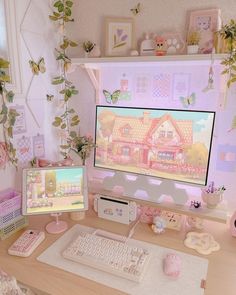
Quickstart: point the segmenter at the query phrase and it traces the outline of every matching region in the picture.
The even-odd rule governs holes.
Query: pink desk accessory
[[[163,268],[164,273],[169,277],[173,279],[177,279],[180,275],[181,271],[181,258],[176,254],[172,253],[168,253],[164,259],[164,263]]]

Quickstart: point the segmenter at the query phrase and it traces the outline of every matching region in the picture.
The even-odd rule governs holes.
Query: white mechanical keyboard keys
[[[98,236],[95,234],[81,232],[75,240],[66,248],[62,254],[63,257],[70,260],[87,265],[100,270],[134,281],[138,282],[142,279],[148,264],[151,254],[145,249],[128,244],[114,239]]]

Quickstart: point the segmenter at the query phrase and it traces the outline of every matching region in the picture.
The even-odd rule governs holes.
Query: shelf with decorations
[[[229,55],[225,54],[189,54],[187,55],[176,55],[154,56],[134,56],[114,57],[82,58],[72,58],[71,62],[73,66],[79,66],[87,71],[89,77],[95,89],[96,97],[96,102],[99,102],[100,89],[101,73],[101,69],[107,67],[130,67],[132,68],[145,66],[152,67],[156,67],[159,65],[164,64],[170,66],[183,66],[181,65],[200,66],[205,65],[211,67],[214,63],[214,66],[220,66],[222,61]],[[220,107],[224,107],[226,98],[227,87],[226,86],[226,77],[221,74],[221,80],[220,84],[222,85],[221,98],[219,99],[219,103]]]
[[[175,65],[185,63],[194,64],[208,64],[212,59],[216,63],[220,64],[220,63],[228,54],[195,54],[193,55],[176,55],[154,56],[141,56],[109,57],[87,58],[72,58],[71,60],[72,64],[77,65],[83,66],[96,69],[105,66],[109,66],[110,64],[118,66],[123,66],[129,64],[129,66],[138,66],[147,64],[149,66],[153,64],[155,67],[157,63],[161,63],[163,62]]]

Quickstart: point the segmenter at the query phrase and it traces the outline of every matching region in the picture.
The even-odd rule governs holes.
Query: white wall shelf
[[[71,60],[72,64],[89,68],[97,69],[101,67],[110,66],[126,66],[128,65],[133,67],[138,66],[144,66],[146,65],[151,66],[155,66],[159,63],[163,63],[173,65],[183,64],[198,65],[203,65],[203,64],[207,65],[211,63],[212,58],[215,64],[219,64],[228,54],[198,54],[196,55],[177,55],[155,56],[147,56],[113,57],[89,58],[72,58]]]
[[[227,57],[227,54],[197,54],[195,55],[177,55],[155,56],[140,56],[118,57],[111,57],[89,58],[71,58],[72,65],[79,66],[87,71],[89,77],[94,87],[95,91],[96,103],[99,103],[100,99],[100,93],[101,69],[107,67],[130,67],[132,68],[146,66],[151,67],[155,67],[159,65],[172,66],[203,66],[220,65],[222,60]],[[224,107],[226,100],[226,93],[225,86],[223,86],[223,88],[220,100],[220,106]],[[225,78],[222,75],[222,83],[220,84],[225,85]]]

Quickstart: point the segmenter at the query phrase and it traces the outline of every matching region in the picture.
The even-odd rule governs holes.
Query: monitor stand
[[[155,179],[153,177],[138,175],[132,175],[130,178],[128,173],[115,172],[113,176],[108,176],[103,179],[103,187],[105,190],[114,191],[116,187],[122,187],[122,195],[139,199],[138,198],[158,203],[162,203],[165,197],[170,197],[176,205],[185,205],[189,198],[187,193],[185,189],[177,188],[175,185],[174,181],[162,180],[160,184],[155,183]],[[140,192],[144,192],[146,195],[146,197],[140,196],[137,194]]]
[[[67,231],[68,226],[66,222],[64,221],[60,221],[59,219],[59,215],[60,217],[61,213],[54,213],[50,215],[56,218],[56,220],[51,222],[46,225],[46,230],[48,233],[55,234],[61,233],[65,231],[66,229]]]

